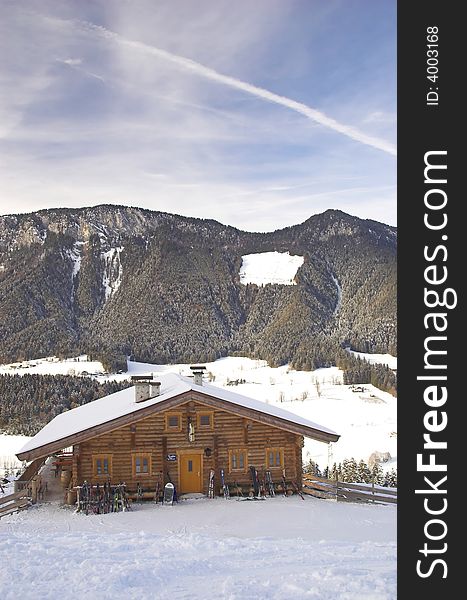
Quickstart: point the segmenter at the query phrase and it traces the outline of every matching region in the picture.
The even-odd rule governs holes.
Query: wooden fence
[[[30,490],[28,488],[24,488],[23,490],[10,494],[0,497],[0,518],[18,511],[23,510],[29,506],[31,502]]]
[[[397,503],[397,489],[371,484],[360,484],[343,482],[338,480],[332,480],[308,474],[303,475],[303,493],[320,498],[351,502],[366,502],[386,504],[387,503]]]
[[[15,482],[15,492],[4,496],[0,497],[0,518],[18,511],[26,509],[32,504],[36,503],[39,495],[41,494],[42,486],[41,476],[39,472],[46,459],[41,458],[31,462],[21,476]]]

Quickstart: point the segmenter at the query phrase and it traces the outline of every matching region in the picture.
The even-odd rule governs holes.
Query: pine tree
[[[356,461],[352,456],[352,458],[344,460],[342,464],[342,472],[341,477],[343,482],[354,482],[358,481],[358,469]]]
[[[371,483],[372,481],[372,473],[368,466],[366,462],[362,459],[359,463],[358,465],[357,472],[358,481],[362,483]]]
[[[371,478],[372,482],[376,485],[383,485],[385,479],[383,470],[381,465],[379,461],[376,461],[371,472]]]
[[[397,488],[397,471],[393,468],[392,467],[391,471],[387,471],[385,475],[383,485],[387,487],[393,487]]]

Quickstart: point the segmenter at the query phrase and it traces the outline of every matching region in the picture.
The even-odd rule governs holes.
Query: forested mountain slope
[[[335,363],[344,344],[360,351],[396,354],[396,231],[393,227],[330,210],[298,225],[269,233],[247,233],[211,220],[203,220],[128,207],[104,205],[90,208],[42,210],[33,214],[0,216],[0,362],[7,362],[55,354],[89,353],[117,366],[126,354],[142,361],[157,363],[207,361],[230,353],[266,359],[273,365],[289,362],[295,367],[307,369]],[[305,257],[296,275],[296,285],[242,285],[239,277],[242,255],[269,251],[287,252]]]

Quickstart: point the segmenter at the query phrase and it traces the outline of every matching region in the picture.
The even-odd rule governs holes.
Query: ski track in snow
[[[278,497],[261,503],[226,501],[222,499],[185,501],[173,507],[138,505],[130,512],[105,515],[81,515],[53,504],[36,507],[26,512],[0,520],[0,561],[9,567],[0,569],[0,586],[3,600],[29,599],[54,600],[59,598],[76,599],[86,596],[113,599],[117,596],[137,600],[141,598],[203,600],[215,594],[220,599],[238,599],[246,597],[281,599],[297,596],[322,600],[390,600],[396,598],[395,507],[343,504],[308,498],[304,500]]]

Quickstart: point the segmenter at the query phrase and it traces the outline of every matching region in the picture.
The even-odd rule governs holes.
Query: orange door
[[[182,454],[180,457],[180,481],[181,493],[193,493],[202,491],[201,464],[201,454]]]

